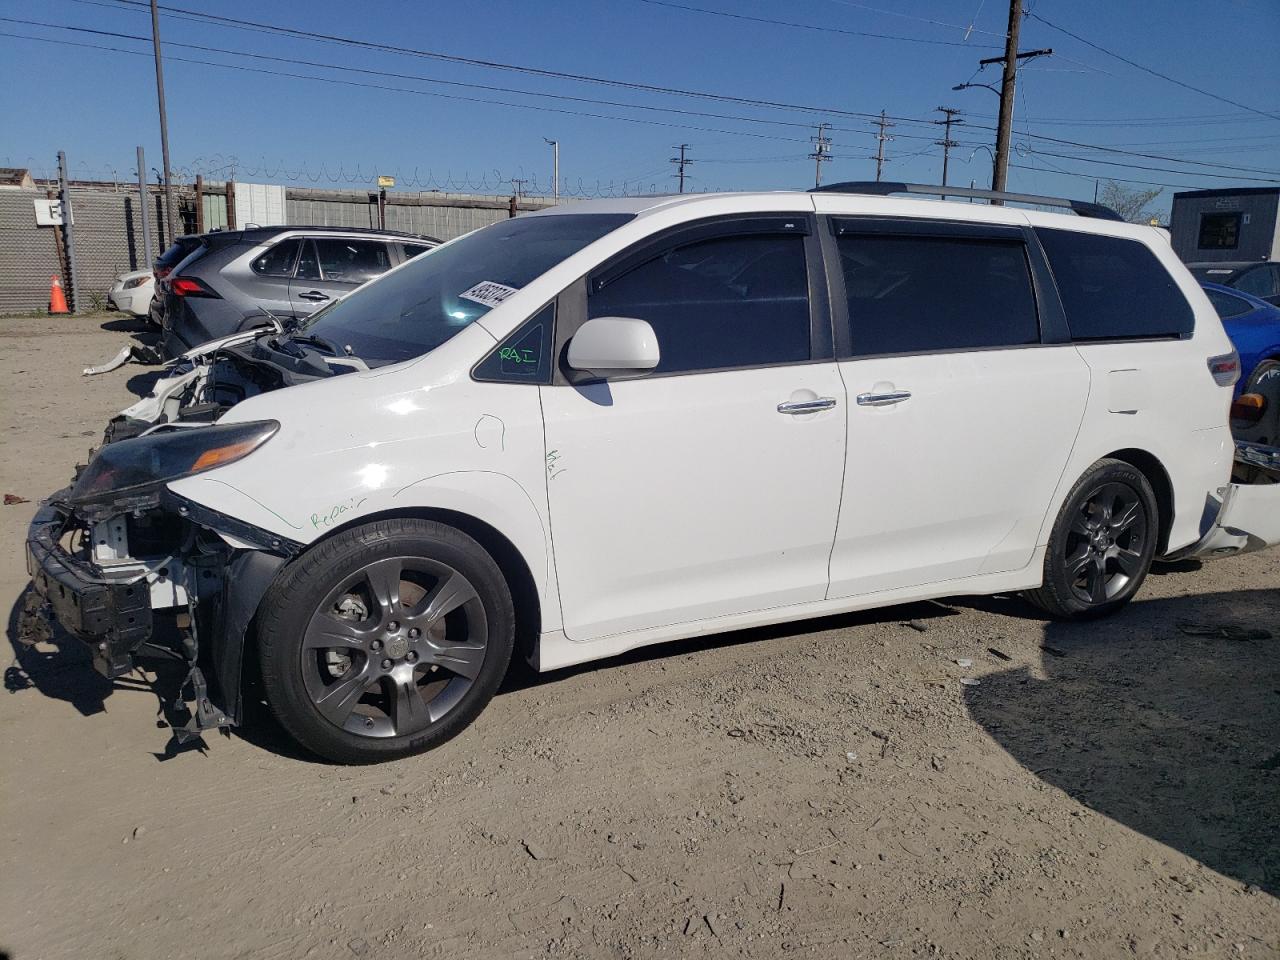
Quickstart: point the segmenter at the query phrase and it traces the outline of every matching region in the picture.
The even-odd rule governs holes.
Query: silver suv
[[[205,342],[268,323],[271,315],[281,320],[306,317],[324,305],[346,295],[361,284],[440,244],[436,238],[386,231],[352,228],[280,226],[208,233],[199,238],[199,245],[161,281],[156,298],[162,301],[162,353],[169,360]]]

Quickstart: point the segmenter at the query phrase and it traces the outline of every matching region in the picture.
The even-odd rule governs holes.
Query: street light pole
[[[157,0],[151,0],[150,6],[151,12],[156,79],[160,122],[166,217],[168,233],[167,243],[172,244],[177,234],[169,150],[167,120],[159,25],[159,20]]]
[[[559,198],[559,146],[558,141],[543,137],[544,142],[553,147],[553,194],[554,202],[558,204]]]

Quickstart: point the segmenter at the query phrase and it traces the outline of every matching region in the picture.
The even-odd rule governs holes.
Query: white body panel
[[[1038,587],[1049,529],[1068,489],[1098,458],[1129,449],[1156,459],[1174,496],[1168,550],[1187,547],[1211,528],[1213,500],[1227,483],[1232,453],[1225,415],[1231,390],[1214,385],[1205,358],[1231,350],[1211,305],[1151,229],[997,207],[842,195],[764,194],[625,200],[567,205],[562,213],[633,211],[635,219],[558,264],[423,358],[253,397],[233,408],[223,421],[277,420],[279,433],[240,462],[170,484],[182,496],[306,546],[343,526],[395,512],[450,511],[487,523],[511,542],[532,574],[541,603],[540,667],[563,666],[663,640],[931,597]],[[1166,261],[1196,310],[1197,332],[1188,340],[1079,345],[827,362],[620,381],[584,388],[475,382],[469,372],[494,346],[575,281],[626,248],[667,227],[722,214],[813,211],[931,217],[1090,230],[1140,239]],[[855,396],[885,383],[912,391],[910,402],[882,408],[858,407]],[[835,408],[798,417],[778,413],[782,401],[829,396]],[[1280,486],[1246,499],[1249,517],[1280,501]]]
[[[151,302],[155,291],[154,276],[152,270],[139,270],[118,276],[109,290],[107,295],[108,304],[118,309],[140,317],[149,316]],[[143,283],[126,289],[126,282],[142,279]]]
[[[842,386],[834,362],[634,380],[583,387],[541,387],[546,424],[548,485],[566,634],[576,641],[824,598],[843,467],[845,420]],[[780,402],[837,398],[832,409],[797,416],[778,412]]]
[[[850,399],[848,461],[838,533],[831,563],[830,597],[837,598],[1021,569],[1031,560],[1051,497],[1058,484],[1085,408],[1089,390],[1089,371],[1072,345],[849,360],[840,364]],[[911,397],[887,406],[857,405],[858,394],[907,391]]]

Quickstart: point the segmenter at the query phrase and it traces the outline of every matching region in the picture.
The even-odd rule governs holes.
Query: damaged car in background
[[[1052,617],[1077,620],[1116,611],[1134,596],[1155,559],[1236,554],[1280,543],[1280,464],[1273,446],[1234,447],[1226,417],[1240,365],[1209,302],[1157,233],[1082,204],[1079,217],[1001,207],[864,196],[885,185],[846,185],[834,191],[588,201],[492,224],[402,264],[307,318],[236,333],[183,353],[145,397],[108,423],[103,444],[33,519],[26,548],[38,609],[88,645],[101,674],[118,678],[156,655],[182,664],[179,740],[243,722],[250,674],[283,728],[304,747],[335,762],[375,762],[431,749],[466,728],[495,693],[515,652],[545,671],[668,640],[932,597],[1024,591]],[[904,473],[894,452],[929,440],[939,451],[931,470]],[[1120,265],[1102,284],[1090,270],[1103,257]]]

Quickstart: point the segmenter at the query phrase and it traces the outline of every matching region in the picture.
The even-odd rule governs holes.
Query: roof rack
[[[895,182],[850,181],[831,184],[814,188],[809,192],[829,192],[884,196],[903,193],[945,197],[958,197],[1035,204],[1045,206],[1068,208],[1082,217],[1118,221],[1124,220],[1117,212],[1101,204],[1069,199],[961,187]]]

